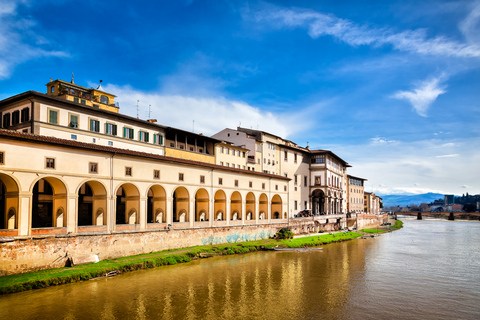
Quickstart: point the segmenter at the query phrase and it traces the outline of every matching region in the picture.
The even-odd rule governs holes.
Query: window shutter
[[[149,133],[148,132],[144,133],[146,134],[146,136],[145,139],[146,137],[145,142],[149,142]]]
[[[153,143],[154,142],[155,145],[157,142],[157,136],[159,135],[155,134],[153,135],[154,139]]]
[[[95,121],[96,125],[95,130],[96,132],[100,132],[100,122],[99,121]]]
[[[130,129],[130,139],[134,139],[134,130],[132,129]]]
[[[127,137],[127,129],[125,126],[123,129],[123,137]]]
[[[162,145],[163,145],[163,135],[159,135],[160,140],[159,144]]]
[[[112,134],[115,135],[117,135],[117,125],[113,125],[113,130]]]
[[[108,134],[109,134],[108,129],[108,123],[105,123],[105,133]]]

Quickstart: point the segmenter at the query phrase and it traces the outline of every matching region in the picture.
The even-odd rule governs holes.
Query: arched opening
[[[275,219],[280,219],[282,218],[281,214],[282,210],[282,200],[280,196],[278,195],[274,195],[272,199],[271,206],[272,218]]]
[[[312,213],[315,214],[320,214],[325,213],[325,196],[323,191],[318,189],[313,191],[312,196]]]
[[[256,210],[255,209],[255,197],[253,193],[251,192],[249,192],[246,197],[246,220],[254,220],[256,219],[255,214]]]
[[[38,180],[34,185],[32,193],[32,222],[31,227],[34,228],[61,227],[66,227],[66,222],[67,194],[65,186],[59,179],[49,177]]]
[[[219,190],[215,193],[214,200],[214,204],[215,220],[218,221],[222,221],[226,220],[225,214],[226,212],[226,196],[224,191],[223,190]]]
[[[5,229],[18,229],[18,215],[19,193],[19,189],[14,179],[9,176],[4,174],[0,174],[0,230]]]
[[[124,183],[117,189],[116,196],[116,212],[115,221],[117,225],[128,224],[139,224],[139,205],[140,207],[139,193],[138,189],[132,184],[128,183]]]
[[[231,220],[242,220],[242,199],[240,193],[236,191],[232,193],[231,198],[231,212],[230,214]]]
[[[166,223],[166,193],[163,187],[159,185],[154,185],[148,190],[147,197],[148,198],[147,203],[147,223]]]
[[[195,221],[200,222],[209,220],[208,214],[209,210],[209,197],[208,192],[204,189],[200,189],[196,192],[195,197]]]
[[[173,222],[189,222],[189,194],[186,188],[182,187],[178,187],[173,194]]]
[[[96,181],[90,181],[85,183],[79,188],[78,195],[78,221],[77,219],[78,226],[106,225],[106,214],[104,214],[105,210],[107,207],[107,200],[105,187],[100,183]]]
[[[268,218],[268,196],[267,198],[266,194],[262,193],[259,198],[259,220],[269,219]]]

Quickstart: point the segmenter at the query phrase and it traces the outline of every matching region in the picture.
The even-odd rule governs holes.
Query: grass
[[[379,226],[378,228],[372,229],[362,229],[361,231],[365,233],[371,233],[371,234],[388,232],[391,231],[399,229],[403,227],[403,222],[399,220],[396,220],[394,225],[392,226]]]
[[[188,262],[194,259],[198,259],[214,255],[226,255],[241,254],[258,251],[275,247],[286,248],[298,248],[315,246],[358,238],[362,234],[353,232],[344,233],[326,234],[324,235],[281,240],[271,239],[230,244],[212,245],[162,251],[158,252],[101,261],[97,263],[77,266],[52,269],[45,270],[22,274],[12,275],[0,277],[0,295],[47,287],[57,285],[82,281],[98,277],[102,277],[109,272],[116,271],[120,273],[143,269],[153,268],[166,265],[171,265]]]

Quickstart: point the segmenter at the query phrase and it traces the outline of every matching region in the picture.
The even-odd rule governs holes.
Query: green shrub
[[[276,234],[276,238],[279,239],[289,239],[293,238],[294,234],[291,230],[290,228],[281,228]]]

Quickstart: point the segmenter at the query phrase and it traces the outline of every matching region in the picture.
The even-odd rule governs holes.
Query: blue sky
[[[226,127],[234,128],[239,125],[274,133],[304,146],[331,150],[351,164],[350,173],[367,179],[367,190],[385,194],[409,192],[480,193],[480,1],[341,1],[246,1],[70,1],[66,0],[22,1],[0,0],[0,99],[29,90],[44,91],[49,78],[69,80],[73,71],[77,85],[96,86],[101,78],[104,89],[117,95],[121,113],[137,116],[136,104],[139,99],[139,118],[148,119],[148,112],[162,124],[211,135]]]

